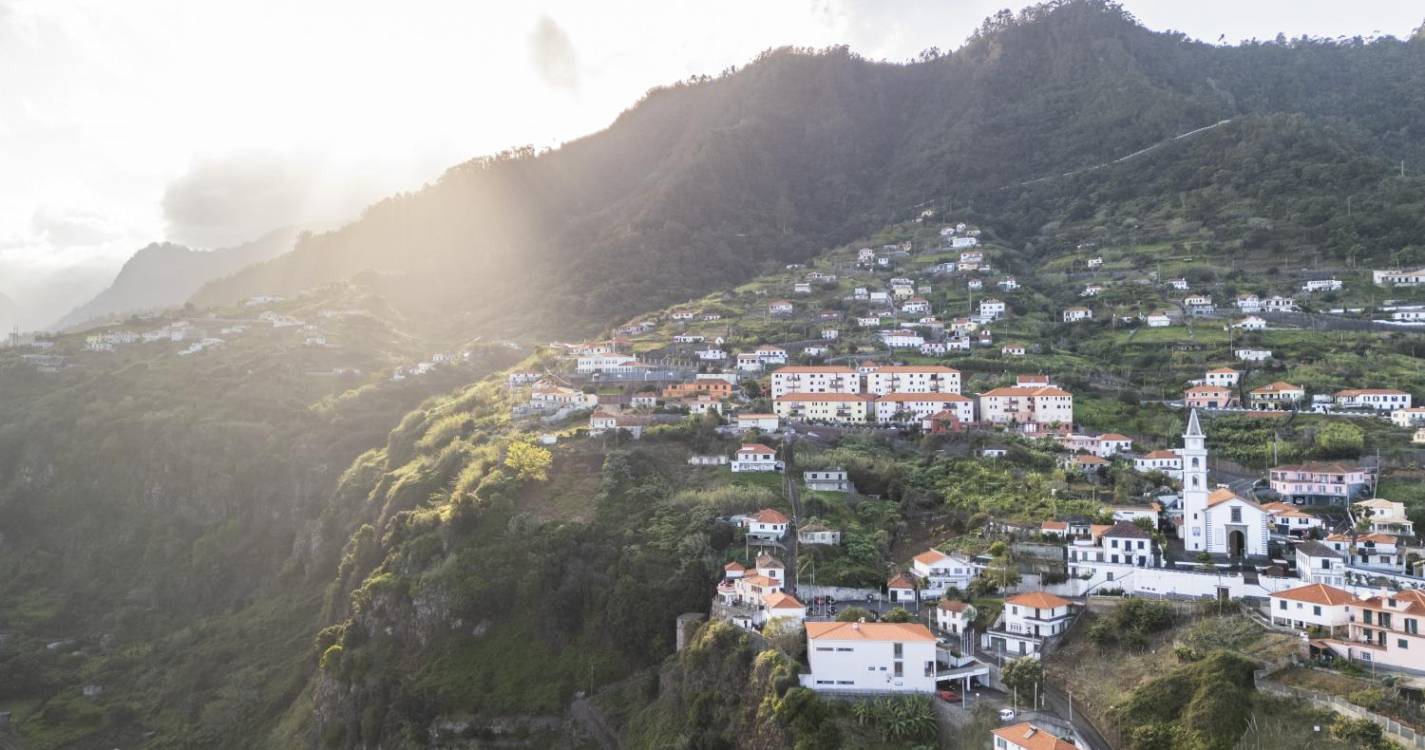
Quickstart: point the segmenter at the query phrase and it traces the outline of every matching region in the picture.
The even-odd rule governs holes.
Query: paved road
[[[801,522],[800,483],[796,477],[794,452],[795,434],[788,432],[784,442],[784,486],[792,512],[791,522],[788,527],[786,541],[787,558],[784,562],[787,579],[792,585],[792,593],[796,595],[798,539],[798,531]]]

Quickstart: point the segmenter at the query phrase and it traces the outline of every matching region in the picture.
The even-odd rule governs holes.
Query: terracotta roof
[[[764,605],[769,609],[804,609],[806,606],[794,597],[783,592],[779,592],[763,598]]]
[[[1349,592],[1323,584],[1315,583],[1271,594],[1271,597],[1324,605],[1336,605],[1356,602],[1358,598]]]
[[[959,601],[947,600],[942,599],[938,602],[937,607],[942,610],[957,613],[962,612],[967,608],[971,606],[967,603]]]
[[[1110,441],[1127,441],[1132,439],[1122,434],[1114,433],[1109,433],[1098,436],[1099,441],[1107,440]]]
[[[1026,750],[1077,750],[1076,746],[1059,738],[1051,733],[1028,722],[1018,724],[993,730],[993,734],[1013,744]]]
[[[1366,467],[1356,466],[1349,466],[1339,463],[1308,463],[1295,465],[1285,465],[1274,467],[1271,471],[1287,471],[1294,472],[1344,474],[1370,470]]]
[[[1363,389],[1345,389],[1338,391],[1333,395],[1337,396],[1370,395],[1408,395],[1407,392],[1395,389],[1381,388],[1367,388]]]
[[[916,589],[915,583],[906,573],[898,573],[887,582],[888,589]]]
[[[1219,488],[1208,494],[1206,506],[1210,508],[1222,503],[1234,500],[1238,500],[1255,507],[1261,508],[1255,501],[1241,496],[1227,488]]]
[[[805,626],[809,640],[823,639],[836,640],[895,641],[932,641],[936,640],[927,626],[916,623],[869,623],[847,622],[807,622]]]
[[[808,393],[796,392],[777,397],[777,401],[812,401],[845,402],[856,401],[871,402],[876,398],[873,394],[855,393]]]
[[[789,521],[788,517],[775,509],[766,508],[760,510],[753,514],[752,518],[760,522],[773,524],[786,523]]]
[[[1097,538],[1101,536],[1110,529],[1112,528],[1112,525],[1104,524],[1089,524],[1090,537]]]
[[[1299,391],[1304,390],[1303,387],[1281,381],[1277,381],[1267,385],[1252,389],[1249,393],[1270,393],[1288,391]]]
[[[1068,527],[1067,521],[1046,520],[1041,525],[1041,529],[1045,530],[1066,531]]]
[[[816,366],[795,365],[791,366],[784,366],[774,370],[772,374],[786,373],[790,374],[813,373],[840,374],[852,374],[856,371],[850,367],[833,365],[823,366]]]
[[[1073,457],[1074,462],[1079,464],[1096,465],[1106,465],[1110,463],[1109,461],[1093,454],[1078,454]]]
[[[774,449],[763,444],[753,443],[755,444],[745,444],[741,446],[737,452],[740,453],[748,452],[767,453],[775,453]]]
[[[1391,509],[1400,504],[1393,501],[1387,500],[1380,498],[1371,498],[1371,499],[1360,501],[1353,504],[1358,507],[1377,508]]]
[[[1145,459],[1177,459],[1181,457],[1178,454],[1171,450],[1156,450],[1146,454]]]
[[[914,556],[913,560],[924,564],[931,565],[949,557],[949,556],[935,549],[931,549]]]
[[[1398,539],[1395,535],[1380,533],[1370,533],[1366,534],[1359,534],[1355,537],[1357,542],[1373,542],[1379,544],[1396,544]],[[1338,533],[1326,537],[1327,541],[1338,541],[1345,542],[1350,541],[1349,535]]]
[[[1239,372],[1233,368],[1225,367],[1219,367],[1208,371],[1208,373],[1213,374],[1236,374]]]
[[[926,373],[949,374],[958,374],[959,370],[948,367],[936,365],[889,365],[878,367],[876,373]]]
[[[742,571],[746,569],[743,565],[736,561],[728,562],[724,567],[724,571]]]
[[[1066,606],[1072,602],[1052,594],[1040,591],[1019,594],[1006,599],[1005,603],[1035,608],[1050,609]]]
[[[780,587],[782,582],[767,576],[757,575],[746,576],[739,580],[746,582],[747,585],[755,586]]]

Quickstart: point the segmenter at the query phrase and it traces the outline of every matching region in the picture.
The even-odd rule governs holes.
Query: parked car
[[[955,690],[940,690],[937,694],[940,700],[949,703],[959,702],[962,698]]]
[[[1015,711],[1010,708],[1004,708],[999,711],[999,718],[1001,722],[1009,723],[1015,719],[1016,715]]]

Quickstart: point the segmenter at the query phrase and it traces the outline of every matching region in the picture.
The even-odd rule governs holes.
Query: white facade
[[[1234,556],[1266,556],[1268,547],[1268,514],[1261,506],[1224,488],[1209,491],[1206,440],[1195,410],[1190,413],[1188,428],[1183,437],[1185,445],[1179,452],[1183,459],[1183,506],[1184,510],[1183,541],[1187,551]]]
[[[852,368],[841,366],[791,366],[777,369],[772,374],[772,396],[777,399],[790,393],[845,393],[852,394],[860,392],[860,377]]]
[[[959,371],[948,367],[931,365],[910,365],[906,366],[880,366],[865,375],[866,392],[878,395],[885,395],[893,393],[960,393],[961,376]]]
[[[926,625],[910,623],[807,622],[806,627],[808,638],[807,656],[811,674],[802,676],[802,685],[813,690],[871,692],[933,692],[936,685],[936,640]]]
[[[781,465],[776,459],[775,450],[762,444],[749,444],[741,447],[735,454],[731,466],[732,472],[771,472],[781,470]]]
[[[974,401],[967,397],[951,393],[938,394],[924,393],[911,394],[893,393],[877,398],[875,404],[875,419],[879,424],[920,422],[943,411],[950,411],[960,423],[974,422]]]
[[[968,586],[975,574],[975,566],[971,560],[963,555],[943,553],[933,548],[914,557],[912,561],[912,572],[926,582],[921,594],[938,597],[944,593],[947,588],[954,587],[963,590]]]
[[[596,354],[578,357],[576,361],[576,372],[583,374],[598,372],[609,372],[626,371],[629,367],[637,366],[638,362],[634,356],[612,353],[608,354]]]

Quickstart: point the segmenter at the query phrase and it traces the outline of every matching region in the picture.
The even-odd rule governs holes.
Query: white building
[[[981,647],[989,650],[1014,655],[1039,655],[1045,639],[1059,635],[1066,631],[1071,620],[1071,603],[1067,600],[1046,592],[1028,592],[1006,598],[1000,624],[981,634]]]
[[[959,635],[964,633],[973,626],[977,612],[973,606],[965,602],[943,599],[938,604],[933,612],[937,630],[954,635]]]
[[[776,460],[775,450],[765,445],[755,443],[742,445],[734,456],[731,466],[732,472],[767,472],[780,471],[783,467],[782,462]]]
[[[1391,413],[1391,421],[1400,428],[1413,428],[1425,424],[1425,407],[1409,407],[1396,410]]]
[[[787,366],[779,368],[772,373],[772,396],[777,399],[790,393],[857,393],[861,391],[860,375],[850,367],[826,365],[824,366]]]
[[[743,524],[749,536],[767,539],[780,539],[788,529],[789,519],[786,515],[774,509],[764,508],[749,516],[743,518]]]
[[[1180,481],[1182,476],[1182,458],[1177,452],[1170,450],[1156,450],[1145,455],[1134,458],[1134,469],[1140,473],[1159,472],[1173,480]]]
[[[1211,386],[1216,386],[1232,388],[1236,386],[1240,380],[1241,373],[1233,368],[1222,367],[1210,370],[1205,373],[1204,384]]]
[[[1250,362],[1263,362],[1271,359],[1273,353],[1269,350],[1253,349],[1245,348],[1235,350],[1234,355],[1238,360]]]
[[[583,374],[598,372],[623,372],[639,365],[637,358],[630,355],[611,353],[605,354],[594,354],[578,357],[576,361],[576,372]]]
[[[887,365],[876,367],[865,375],[866,391],[878,395],[885,395],[893,393],[960,393],[961,375],[958,370],[944,366],[932,365],[909,365],[899,366]]]
[[[798,540],[800,544],[821,545],[838,545],[841,540],[841,532],[820,523],[814,522],[804,525],[798,529]]]
[[[922,596],[930,595],[939,598],[950,586],[965,591],[976,572],[975,564],[967,557],[957,554],[947,554],[933,548],[915,556],[912,560],[912,572],[925,583],[922,588]]]
[[[1064,309],[1062,313],[1062,318],[1063,322],[1070,323],[1093,319],[1093,315],[1092,310],[1086,307],[1075,306]]]
[[[936,688],[936,638],[924,624],[907,623],[808,622],[806,628],[808,639],[807,656],[811,673],[801,676],[802,686],[821,691],[894,692],[932,693]]]
[[[1376,270],[1372,272],[1374,284],[1380,286],[1390,285],[1403,286],[1413,286],[1425,284],[1425,267],[1414,270],[1402,270],[1398,269],[1384,270]]]
[[[881,339],[883,344],[891,349],[918,348],[924,344],[925,340],[921,335],[910,329],[894,329],[881,332]]]
[[[974,422],[974,399],[955,393],[891,393],[877,398],[875,402],[875,418],[878,423],[885,424],[895,423],[904,424],[917,423],[942,412],[950,412],[962,424]]]
[[[1342,585],[1346,583],[1347,573],[1344,555],[1317,541],[1307,540],[1297,544],[1295,548],[1295,558],[1297,575],[1304,581],[1329,585]]]
[[[992,298],[982,300],[979,304],[979,313],[982,318],[993,319],[997,319],[1004,316],[1007,308],[1004,302],[1000,300]]]
[[[1323,280],[1308,280],[1303,284],[1302,291],[1309,293],[1336,291],[1343,288],[1343,281],[1335,279],[1325,279]]]
[[[1265,320],[1253,314],[1233,323],[1232,328],[1247,331],[1260,331],[1265,330],[1267,326]]]
[[[1358,598],[1349,592],[1320,583],[1312,583],[1306,585],[1274,593],[1269,596],[1270,615],[1273,623],[1302,630],[1312,627],[1333,631],[1345,628],[1349,621],[1348,605],[1358,603]]]
[[[1060,738],[1049,731],[1028,722],[1023,722],[1015,725],[994,729],[992,733],[994,750],[1080,750],[1073,742]]]
[[[1190,414],[1188,426],[1183,438],[1184,446],[1179,452],[1183,459],[1183,469],[1184,545],[1189,552],[1206,552],[1235,558],[1266,556],[1268,549],[1268,514],[1258,503],[1238,495],[1225,487],[1209,490],[1206,440],[1195,409]]]
[[[1053,386],[1013,386],[993,389],[979,395],[979,417],[983,421],[995,424],[1027,424],[1048,425],[1052,424],[1071,425],[1073,421],[1073,394]]]
[[[1335,407],[1343,409],[1371,409],[1376,411],[1393,412],[1400,409],[1407,409],[1411,407],[1412,397],[1409,393],[1395,389],[1347,389],[1336,392],[1333,396]]]
[[[739,430],[757,429],[766,432],[776,432],[780,426],[780,419],[775,414],[759,413],[742,413],[737,415],[737,426]]]
[[[847,470],[839,468],[829,468],[831,469],[810,470],[803,472],[803,480],[808,489],[815,491],[840,492],[850,492],[852,487]]]

